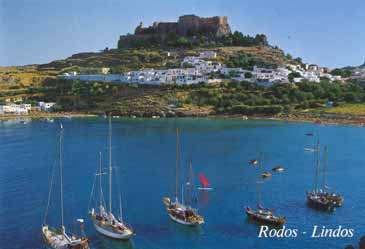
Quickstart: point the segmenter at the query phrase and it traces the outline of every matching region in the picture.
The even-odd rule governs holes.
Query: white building
[[[199,53],[199,58],[206,59],[215,58],[217,57],[217,53],[214,51],[204,51]]]
[[[52,102],[39,102],[39,104],[38,104],[41,110],[47,112],[51,112],[53,107],[56,103]]]
[[[20,105],[14,104],[9,104],[7,105],[1,105],[0,108],[0,114],[2,115],[7,114],[24,115],[28,115],[31,110],[31,104],[18,104]]]

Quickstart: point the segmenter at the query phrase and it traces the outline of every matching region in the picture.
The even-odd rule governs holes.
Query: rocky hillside
[[[60,73],[70,71],[76,71],[82,73],[100,73],[101,67],[106,67],[111,68],[112,73],[124,72],[130,70],[137,70],[141,68],[167,68],[179,67],[183,57],[191,55],[197,55],[201,51],[212,50],[217,51],[218,56],[216,60],[223,63],[227,63],[232,59],[240,55],[250,57],[253,59],[262,61],[268,64],[276,65],[291,62],[286,57],[282,50],[268,46],[252,46],[248,47],[238,46],[230,47],[219,47],[208,49],[203,48],[185,49],[171,49],[167,51],[160,49],[135,49],[119,50],[115,49],[96,53],[79,53],[63,60],[59,60],[38,66],[38,70],[43,72],[46,71]],[[169,51],[169,57],[167,53]]]

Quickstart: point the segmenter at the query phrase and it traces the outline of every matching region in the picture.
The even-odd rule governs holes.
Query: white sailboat
[[[53,176],[54,172],[52,175],[49,193],[47,207],[44,220],[44,224],[42,226],[42,233],[44,240],[48,247],[55,249],[89,249],[89,244],[88,240],[85,236],[80,238],[75,235],[67,234],[64,224],[64,218],[63,195],[63,178],[62,152],[63,128],[61,123],[61,128],[59,140],[59,164],[60,186],[60,199],[61,221],[61,226],[58,228],[50,228],[46,222],[48,210],[50,204],[50,200],[52,191]],[[79,219],[79,223],[83,224],[83,220]]]
[[[105,202],[103,197],[102,184],[102,176],[101,161],[100,159],[99,171],[98,173],[100,186],[99,193],[99,206],[98,210],[92,208],[89,213],[90,213],[92,221],[97,231],[102,234],[106,236],[111,238],[118,239],[127,240],[132,237],[135,233],[133,229],[123,222],[122,217],[121,202],[121,198],[119,195],[119,201],[120,217],[118,218],[115,217],[112,210],[112,174],[113,170],[112,163],[112,151],[111,136],[112,138],[111,120],[109,116],[109,165],[108,169],[109,173],[109,208],[107,211],[105,207]]]
[[[178,197],[178,151],[179,147],[178,142],[178,129],[176,129],[176,172],[175,179],[176,183],[175,196],[175,201],[173,202],[167,197],[164,198],[163,201],[166,207],[167,212],[170,218],[174,221],[181,224],[189,226],[196,226],[200,225],[204,223],[204,218],[197,214],[197,210],[191,207],[191,182],[192,166],[190,160],[189,167],[189,177],[187,183],[187,205],[185,205],[183,199],[183,195],[182,196],[182,200],[183,201],[179,202]],[[183,193],[183,189],[182,192]]]

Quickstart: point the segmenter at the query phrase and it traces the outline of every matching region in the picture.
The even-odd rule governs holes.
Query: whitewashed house
[[[0,108],[0,114],[4,115],[5,114],[23,115],[28,115],[31,110],[31,104],[9,104],[5,105],[1,105]]]
[[[41,110],[47,112],[51,112],[53,107],[56,103],[52,102],[39,102],[39,104],[38,104]]]
[[[217,53],[214,51],[204,51],[199,53],[199,58],[206,59],[215,58],[217,57]]]

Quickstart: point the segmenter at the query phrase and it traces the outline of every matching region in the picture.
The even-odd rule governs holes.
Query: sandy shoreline
[[[55,118],[74,117],[94,117],[98,116],[93,114],[77,113],[70,113],[66,112],[64,113],[40,113],[25,115],[0,115],[0,120],[3,119],[7,119],[26,118],[34,119],[41,118]]]
[[[313,116],[306,116],[295,114],[285,114],[287,115],[265,116],[256,116],[234,115],[215,115],[195,116],[173,117],[171,118],[187,118],[198,117],[205,118],[203,117],[215,118],[230,119],[230,118],[246,120],[270,120],[290,122],[303,122],[323,124],[344,125],[365,126],[365,117],[360,116],[348,115],[331,115],[331,118],[324,116],[320,115],[315,117]],[[83,113],[65,112],[63,113],[39,113],[27,115],[0,115],[0,120],[8,119],[25,118],[35,119],[42,118],[64,118],[77,117],[82,118],[95,117],[102,116],[98,114]],[[128,116],[123,116],[123,115],[119,117],[130,117]],[[151,117],[143,117],[146,118],[153,118]]]

